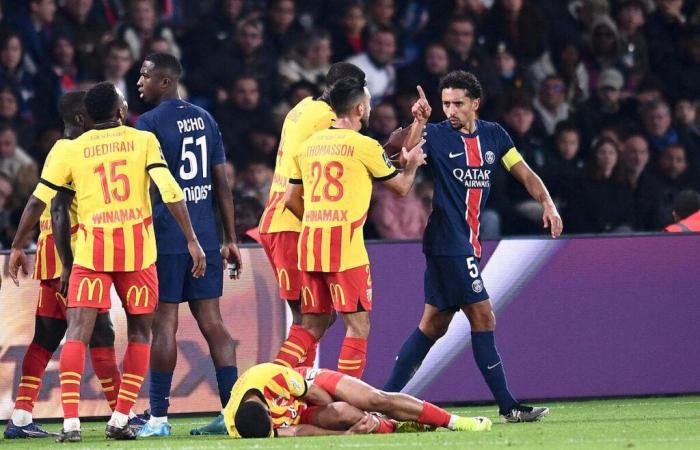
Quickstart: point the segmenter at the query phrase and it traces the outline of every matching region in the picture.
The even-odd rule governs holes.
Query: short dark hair
[[[691,190],[685,190],[678,193],[675,198],[673,204],[673,210],[680,219],[684,219],[699,210],[700,210],[700,195],[698,192]]]
[[[111,82],[101,82],[92,87],[86,94],[84,100],[85,108],[87,113],[93,121],[98,122],[108,120],[114,117],[114,113],[116,109],[119,98],[116,88]]]
[[[178,59],[173,55],[168,53],[159,52],[148,55],[145,59],[145,61],[149,61],[153,63],[155,68],[166,72],[175,79],[179,79],[183,71],[182,66]]]
[[[270,414],[261,403],[254,401],[243,401],[240,404],[234,418],[234,422],[236,429],[242,438],[265,438],[270,436],[271,428]]]
[[[365,83],[353,78],[343,78],[334,84],[331,88],[329,95],[330,103],[337,116],[346,116],[365,94]]]
[[[562,133],[571,132],[575,133],[580,136],[580,132],[574,121],[570,120],[562,120],[557,123],[555,127],[554,134],[555,138],[559,137]]]
[[[460,70],[450,72],[442,77],[440,80],[439,87],[440,93],[444,89],[452,88],[453,89],[463,89],[468,97],[475,99],[480,99],[482,95],[482,88],[480,83],[474,74]]]
[[[127,50],[133,57],[133,53],[131,48],[127,42],[121,39],[116,39],[112,41],[107,45],[104,55],[108,55],[112,50]]]
[[[77,125],[74,120],[76,115],[81,113],[86,112],[84,101],[86,95],[86,91],[72,91],[61,96],[58,102],[58,111],[62,120],[66,123]]]
[[[364,83],[366,78],[364,71],[355,65],[347,62],[338,62],[331,65],[326,76],[326,83],[331,86],[343,78],[352,78]]]

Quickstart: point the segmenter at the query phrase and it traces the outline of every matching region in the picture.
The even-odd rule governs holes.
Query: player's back
[[[136,128],[154,133],[160,143],[163,155],[174,177],[183,190],[194,230],[198,237],[200,244],[205,251],[218,250],[219,242],[213,205],[212,182],[212,166],[225,163],[225,154],[219,128],[215,121],[206,110],[179,99],[170,99],[163,102],[152,110],[140,116]],[[159,254],[170,254],[187,253],[187,243],[176,222],[161,199],[160,194],[156,193],[153,197],[154,220]]]
[[[51,205],[47,205],[40,217],[39,228],[40,226],[40,233],[37,240],[37,246],[35,258],[35,264],[32,278],[42,280],[48,280],[58,278],[60,275],[62,267],[62,262],[56,250],[51,220]],[[77,203],[74,196],[69,209],[69,214],[71,230],[71,244],[73,250],[74,248],[78,221],[77,218]],[[59,139],[54,145],[47,156],[47,160],[51,160],[52,154],[60,152],[63,147],[69,147],[72,141],[68,139]],[[72,187],[64,186],[68,189],[72,189]]]
[[[60,160],[55,163],[63,165],[63,178],[71,181],[76,193],[77,210],[79,226],[76,248],[75,263],[97,271],[129,271],[142,269],[155,262],[155,244],[152,238],[153,234],[149,193],[150,179],[147,172],[149,163],[163,164],[158,151],[158,145],[155,135],[124,126],[105,129],[94,129],[83,134],[62,151]]]
[[[254,366],[245,371],[238,379],[232,389],[230,399],[224,410],[224,418],[229,435],[239,437],[234,424],[235,414],[245,394],[252,390],[256,390],[262,395],[269,406],[275,428],[282,426],[289,426],[297,423],[299,419],[299,413],[303,403],[299,398],[306,393],[307,388],[305,379],[297,372],[292,369],[272,363],[262,363]]]
[[[330,128],[336,117],[329,104],[321,100],[315,100],[311,97],[307,97],[298,103],[285,117],[277,153],[275,171],[267,202],[259,226],[260,233],[272,233],[286,231],[299,231],[301,227],[300,221],[289,211],[285,208],[283,199],[292,170],[292,160],[299,151],[303,142],[317,132]]]
[[[297,157],[298,174],[289,182],[298,183],[300,174],[304,189],[304,212],[299,247],[300,269],[308,271],[337,272],[367,264],[368,260],[363,237],[363,226],[367,216],[372,190],[372,182],[377,173],[373,166],[380,164],[384,170],[396,171],[386,157],[378,142],[353,130],[331,128],[315,134],[304,143]]]

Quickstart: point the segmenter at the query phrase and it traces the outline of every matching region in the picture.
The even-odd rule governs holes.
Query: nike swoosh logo
[[[493,369],[502,363],[501,362],[500,360],[499,362],[493,365],[488,365],[487,368],[488,370],[492,370]]]
[[[464,154],[464,152],[459,153],[455,154],[454,154],[450,152],[449,154],[449,158],[454,158]]]

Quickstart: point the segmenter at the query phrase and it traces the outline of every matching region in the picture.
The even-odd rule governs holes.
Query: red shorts
[[[39,297],[36,312],[36,316],[52,318],[65,321],[66,319],[66,308],[67,303],[66,298],[60,294],[60,278],[54,278],[56,279],[41,280],[40,283]]]
[[[344,313],[351,313],[361,311],[372,311],[372,285],[369,264],[339,272],[302,272],[302,313],[330,314],[333,310]]]
[[[282,232],[260,234],[260,241],[273,267],[278,284],[281,299],[295,301],[299,299],[301,289],[302,279],[301,273],[298,268],[297,245],[299,236],[299,232],[287,231]]]
[[[143,270],[128,272],[97,272],[74,264],[69,281],[67,308],[80,307],[97,308],[101,311],[108,311],[111,307],[111,300],[110,291],[113,284],[126,312],[134,315],[154,313],[158,302],[158,282],[156,269],[154,264]]]
[[[315,385],[321,388],[327,392],[334,398],[337,385],[342,378],[346,376],[345,374],[335,371],[327,369],[322,369],[307,367],[297,367],[292,370],[294,370],[304,377],[308,385],[306,386]]]

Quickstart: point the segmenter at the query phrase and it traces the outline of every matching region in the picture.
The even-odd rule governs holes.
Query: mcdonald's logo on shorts
[[[57,292],[55,294],[57,300],[61,302],[64,306],[67,306],[67,302],[66,297],[64,297],[61,293]]]
[[[304,286],[301,290],[301,297],[304,304],[304,305],[308,305],[309,303],[313,306],[315,306],[315,300],[312,292],[310,288],[306,286]]]
[[[329,288],[330,288],[331,298],[334,304],[338,305],[339,304],[344,306],[346,303],[346,301],[343,287],[337,283],[330,283]]]
[[[287,269],[281,268],[282,269],[277,269],[277,274],[278,284],[280,288],[283,288],[287,290],[290,290],[290,280],[289,275]]]
[[[99,285],[99,292],[98,303],[101,303],[104,291],[103,280],[99,278],[91,279],[84,277],[80,282],[78,289],[77,302],[80,302],[82,298],[83,290],[84,283],[87,284],[87,301],[93,301],[95,288]]]
[[[149,289],[145,286],[138,286],[132,285],[127,292],[127,296],[126,301],[127,305],[131,304],[136,307],[140,307],[142,297],[144,298],[144,302],[143,307],[147,309],[149,302]],[[132,296],[132,292],[134,293],[133,302],[131,302]]]

